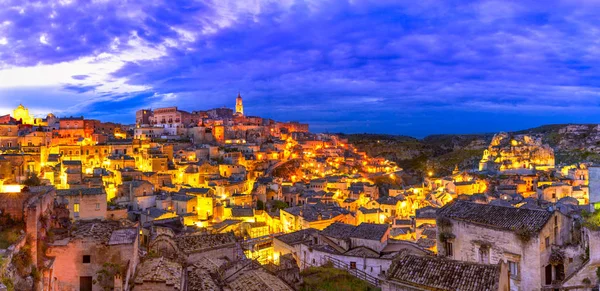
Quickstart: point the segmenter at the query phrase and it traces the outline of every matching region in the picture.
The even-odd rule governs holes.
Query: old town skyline
[[[0,0],[0,291],[418,291],[596,291],[600,286],[600,44],[600,1],[433,0],[413,1],[381,0]]]
[[[86,114],[89,118],[125,123],[132,123],[131,113],[140,108],[156,108],[171,105],[187,110],[231,106],[223,101],[242,90],[252,114],[279,120],[287,119],[310,123],[316,132],[364,132],[401,134],[419,137],[437,133],[474,133],[508,131],[555,123],[598,123],[598,101],[596,51],[593,33],[597,27],[594,16],[599,7],[592,1],[554,1],[548,6],[518,1],[485,1],[446,3],[440,0],[406,4],[383,1],[375,4],[364,1],[234,1],[175,3],[159,0],[147,6],[135,2],[99,1],[80,3],[76,1],[50,1],[39,3],[12,0],[2,2],[5,7],[0,13],[0,113],[6,114],[21,102],[37,115],[52,112],[61,116]]]

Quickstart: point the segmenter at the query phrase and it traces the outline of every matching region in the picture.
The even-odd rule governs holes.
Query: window
[[[546,248],[549,248],[550,246],[550,237],[546,237],[545,240],[545,244]]]
[[[485,246],[481,246],[479,250],[480,262],[480,263],[487,264],[489,263],[489,248]]]
[[[519,264],[518,262],[508,261],[509,269],[511,278],[516,279],[520,278],[519,277]]]
[[[79,213],[80,211],[80,205],[79,203],[75,203],[74,206],[74,211],[75,213]]]
[[[96,210],[100,210],[100,203],[96,203]]]
[[[83,255],[82,259],[82,263],[85,263],[86,264],[91,262],[91,256],[89,255]]]
[[[453,256],[453,246],[451,242],[446,242],[445,244],[446,256],[451,257]]]

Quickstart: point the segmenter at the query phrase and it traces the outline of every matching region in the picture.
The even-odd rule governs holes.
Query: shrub
[[[452,227],[452,223],[449,218],[443,217],[439,217],[436,223],[438,227],[443,228],[448,228]]]
[[[524,227],[522,227],[515,231],[517,236],[522,243],[527,243],[533,238],[534,234],[532,231]]]
[[[583,284],[586,285],[591,285],[591,280],[588,278],[584,278],[582,281]]]
[[[14,291],[14,284],[12,280],[9,278],[7,277],[2,279],[2,283],[7,287],[7,291]]]
[[[34,282],[38,282],[40,281],[42,277],[42,273],[35,267],[33,267],[31,273],[31,275],[34,280]]]
[[[12,261],[13,266],[16,268],[17,272],[20,276],[24,276],[28,274],[27,269],[31,266],[32,262],[32,258],[29,245],[26,245],[23,247],[13,256]]]
[[[441,242],[445,242],[451,239],[455,238],[455,235],[449,232],[440,232],[439,237],[439,238]]]
[[[113,290],[114,280],[115,275],[121,273],[122,268],[120,264],[107,262],[103,264],[103,268],[96,273],[97,276],[95,280],[102,288],[104,290]]]

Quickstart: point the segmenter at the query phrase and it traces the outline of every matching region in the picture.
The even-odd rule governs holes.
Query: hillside
[[[360,150],[367,152],[370,156],[383,157],[396,162],[406,170],[422,172],[433,171],[440,176],[450,173],[456,164],[462,169],[473,169],[477,168],[479,160],[493,137],[494,133],[485,134],[472,134],[462,135],[458,134],[438,135],[433,135],[420,139],[404,136],[373,134],[339,134],[346,138]],[[586,161],[600,163],[600,124],[553,124],[512,132],[514,134],[526,134],[541,137],[543,142],[548,144],[555,150],[556,164],[569,164]]]

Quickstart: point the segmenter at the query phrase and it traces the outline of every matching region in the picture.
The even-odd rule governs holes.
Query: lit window
[[[79,213],[80,211],[80,205],[79,203],[75,203],[74,206],[74,211],[75,213]]]

